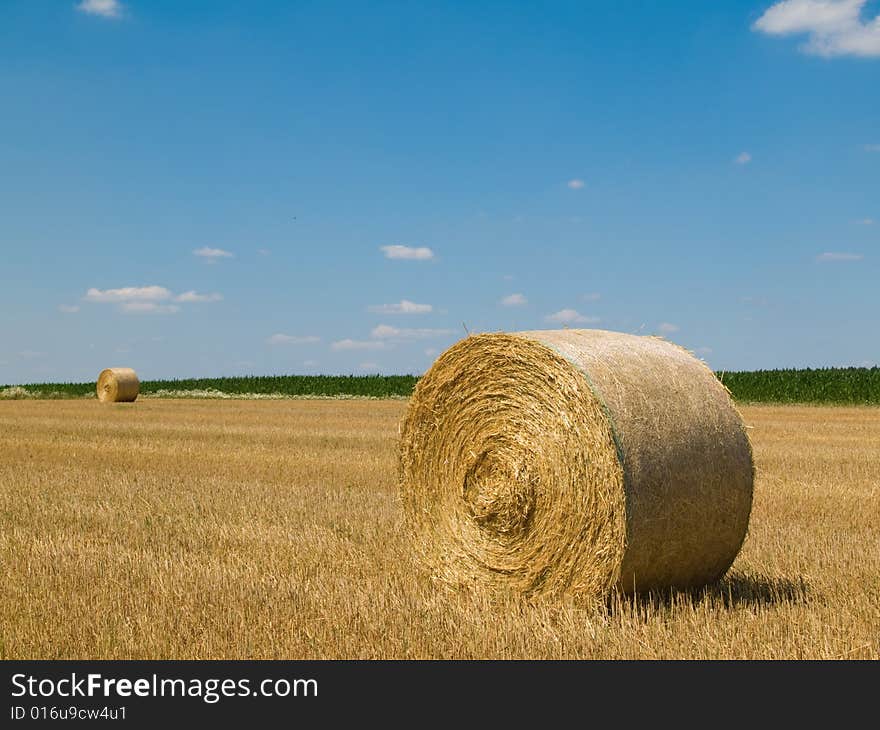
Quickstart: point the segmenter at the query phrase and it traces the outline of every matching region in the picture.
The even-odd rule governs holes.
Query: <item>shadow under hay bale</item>
[[[696,589],[679,590],[672,588],[625,596],[618,594],[609,598],[607,608],[611,614],[622,612],[627,615],[635,612],[644,614],[675,605],[695,606],[708,603],[728,609],[744,606],[767,606],[798,603],[808,600],[809,586],[802,577],[791,579],[783,577],[773,577],[732,572],[712,584]]]

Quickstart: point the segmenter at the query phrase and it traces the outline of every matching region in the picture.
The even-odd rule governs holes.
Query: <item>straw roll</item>
[[[107,368],[100,373],[97,383],[97,396],[100,401],[105,403],[122,402],[133,402],[139,394],[139,380],[134,370],[130,368]]]
[[[703,585],[722,576],[738,554],[747,530],[753,491],[753,459],[744,426],[727,392],[708,367],[681,348],[662,339],[596,330],[564,330],[475,335],[464,339],[442,354],[416,387],[401,429],[399,473],[402,502],[417,553],[438,580],[457,586],[477,583],[529,594],[558,593],[598,596],[615,588],[628,592]]]

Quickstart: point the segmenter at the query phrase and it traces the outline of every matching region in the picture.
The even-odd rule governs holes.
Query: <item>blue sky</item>
[[[579,326],[663,335],[695,351],[717,369],[866,364],[880,362],[880,3],[870,0],[476,3],[117,0],[2,0],[0,15],[0,383],[94,379],[106,365],[133,365],[144,378],[254,373],[423,372],[440,351],[470,332]]]

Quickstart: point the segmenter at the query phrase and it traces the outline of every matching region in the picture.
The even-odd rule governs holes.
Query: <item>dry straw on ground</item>
[[[751,448],[742,422],[725,389],[704,364],[682,349],[662,339],[595,330],[564,330],[469,336],[442,354],[417,386],[402,426],[399,470],[403,504],[416,549],[435,577],[449,584],[503,587],[527,594],[561,593],[599,597],[615,587],[627,592],[704,585],[724,575],[739,551],[746,533],[752,503],[753,471]]]
[[[412,544],[402,527],[395,470],[399,423],[408,404],[400,401],[263,401],[138,399],[136,419],[129,408],[102,406],[94,399],[0,401],[0,659],[799,659],[880,659],[880,550],[880,482],[880,408],[743,406],[756,462],[755,499],[746,543],[726,577],[705,589],[655,597],[617,596],[594,607],[578,600],[528,600],[473,591],[441,591],[411,564]]]
[[[99,401],[107,403],[120,402],[133,402],[139,394],[139,380],[134,370],[130,368],[107,368],[100,373],[97,383],[97,396]]]

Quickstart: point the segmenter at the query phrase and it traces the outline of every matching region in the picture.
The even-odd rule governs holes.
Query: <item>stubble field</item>
[[[396,496],[396,437],[405,401],[172,401],[143,399],[134,404],[103,406],[92,400],[0,402],[0,658],[880,658],[880,408],[743,406],[755,453],[757,480],[750,534],[728,578],[700,593],[618,599],[596,606],[448,593],[439,589],[411,563]]]

